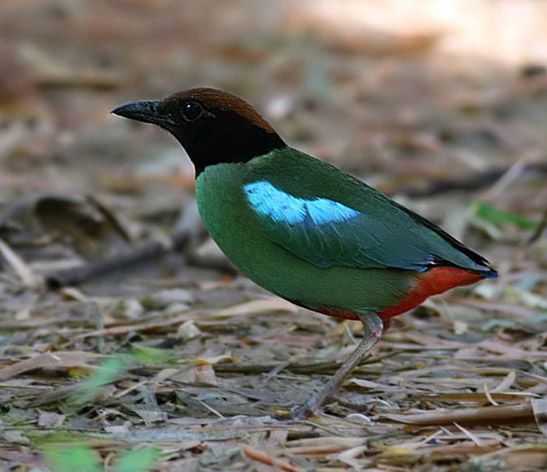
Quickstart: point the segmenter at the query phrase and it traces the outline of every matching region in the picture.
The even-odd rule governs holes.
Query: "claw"
[[[279,414],[272,416],[277,420],[285,422],[292,422],[306,419],[314,415],[317,411],[319,407],[317,400],[319,396],[313,395],[304,403],[299,405],[295,405],[289,410]]]

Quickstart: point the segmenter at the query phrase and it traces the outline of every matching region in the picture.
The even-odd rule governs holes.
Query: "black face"
[[[217,93],[216,102],[210,97],[206,100],[187,93],[176,94],[161,101],[148,101],[129,104],[113,110],[114,114],[139,121],[156,124],[172,133],[185,149],[195,166],[197,176],[208,166],[220,163],[245,162],[255,157],[266,154],[275,149],[284,148],[285,144],[273,129],[245,102],[234,96],[210,89],[204,89],[210,94]]]

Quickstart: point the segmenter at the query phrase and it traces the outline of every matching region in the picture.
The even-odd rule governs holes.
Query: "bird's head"
[[[208,166],[221,163],[245,162],[253,158],[287,146],[268,123],[249,103],[238,97],[220,90],[209,88],[196,88],[176,93],[160,101],[145,101],[127,104],[117,108],[111,112],[117,115],[139,121],[158,125],[173,134],[184,148],[195,166],[197,175]]]

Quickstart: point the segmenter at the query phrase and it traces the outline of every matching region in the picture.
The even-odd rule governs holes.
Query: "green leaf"
[[[133,363],[131,358],[126,355],[116,355],[106,360],[80,384],[76,391],[70,398],[68,404],[74,406],[82,406],[94,400],[100,393],[103,387],[116,381],[121,375]]]
[[[73,431],[60,430],[53,433],[43,434],[43,431],[36,429],[30,429],[24,433],[28,438],[35,449],[44,450],[58,448],[66,449],[70,445],[75,446],[84,444],[89,441],[95,441],[96,437],[88,434],[84,434]]]
[[[146,365],[163,365],[168,364],[173,362],[174,356],[172,352],[168,350],[149,347],[147,346],[134,346],[133,350],[132,355],[135,360],[136,361]]]
[[[64,444],[55,443],[44,447],[43,452],[46,460],[54,472],[100,472],[101,468],[98,456],[94,450],[83,445],[73,445],[68,447]]]
[[[509,327],[511,328],[515,326],[516,325],[516,321],[515,320],[505,319],[494,319],[486,322],[482,324],[482,328],[487,331],[489,331],[493,330],[497,328]]]
[[[487,202],[476,200],[471,205],[471,209],[477,217],[489,223],[499,226],[510,224],[522,229],[532,229],[537,226],[537,222],[529,218],[520,215],[516,213],[498,208]]]
[[[131,450],[120,453],[116,462],[114,470],[116,472],[146,472],[152,469],[156,462],[158,461],[162,454],[159,448],[145,446],[147,447],[137,447]]]

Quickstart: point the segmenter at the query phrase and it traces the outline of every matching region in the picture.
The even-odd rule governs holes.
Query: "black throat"
[[[267,154],[274,150],[285,148],[286,144],[275,131],[269,131],[262,128],[237,115],[231,114],[218,114],[214,120],[203,120],[199,127],[189,127],[185,129],[173,129],[169,130],[174,135],[184,148],[195,166],[196,178],[207,166],[223,163],[231,163],[246,162],[256,157]]]

